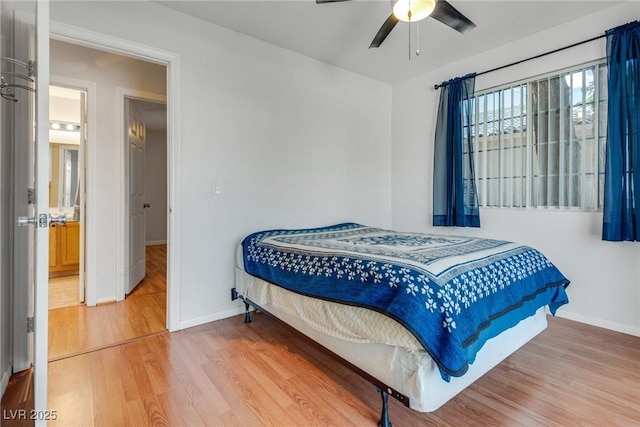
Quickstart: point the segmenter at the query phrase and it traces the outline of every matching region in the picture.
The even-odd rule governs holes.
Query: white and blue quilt
[[[552,313],[569,301],[564,288],[570,283],[547,258],[535,249],[506,241],[459,236],[398,232],[351,223],[345,223],[323,228],[261,231],[247,236],[243,242],[244,267],[248,273],[299,294],[378,311],[396,320],[412,333],[437,364],[444,379],[463,375],[486,340],[515,325],[521,320],[535,313],[538,308],[548,305]]]

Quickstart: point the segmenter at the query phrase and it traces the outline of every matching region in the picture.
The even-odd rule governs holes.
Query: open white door
[[[14,231],[14,246],[22,252],[14,254],[14,362],[14,371],[24,369],[30,361],[33,367],[34,397],[34,419],[36,425],[45,425],[52,412],[47,412],[48,307],[49,207],[49,165],[50,159],[48,135],[49,109],[49,2],[39,0],[22,3],[22,10],[14,13],[14,54],[22,73],[28,72],[33,81],[30,86],[35,92],[16,86],[15,94],[14,131],[14,146],[17,151],[14,157],[14,182],[16,194],[13,201],[16,224]]]
[[[14,221],[21,216],[35,218],[36,210],[34,193],[35,183],[35,133],[34,128],[35,112],[34,77],[35,67],[33,62],[35,58],[35,1],[25,11],[13,11],[13,51],[10,59],[15,60],[14,72],[30,79],[25,85],[31,89],[16,87],[10,97],[13,102],[9,104],[12,110],[10,128],[12,144],[13,162],[12,172],[13,196],[12,200]],[[11,280],[13,284],[13,318],[12,367],[14,373],[29,369],[33,363],[33,332],[35,280],[35,227],[22,227],[15,221],[12,233],[13,253],[13,272]],[[3,99],[6,108],[8,100]]]
[[[129,206],[129,281],[126,291],[127,295],[141,282],[145,275],[145,223],[144,210],[146,206],[144,198],[144,169],[146,130],[145,124],[141,119],[130,99],[125,99],[125,116],[127,120],[127,126],[128,156],[129,160],[128,171]]]

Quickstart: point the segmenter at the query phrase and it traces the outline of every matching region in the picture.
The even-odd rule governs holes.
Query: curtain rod
[[[548,55],[577,46],[583,44],[602,38],[606,36],[606,33],[598,36],[582,41],[563,47],[547,52],[531,57],[524,59],[505,65],[501,66],[488,70],[478,73],[476,73],[476,77],[485,74],[489,73],[509,67],[531,60],[536,59]],[[448,82],[442,82],[444,83],[434,85],[434,89],[436,90],[448,84]]]

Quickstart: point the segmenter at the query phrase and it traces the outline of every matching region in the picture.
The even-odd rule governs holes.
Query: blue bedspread
[[[437,364],[444,379],[463,375],[486,340],[511,327],[546,304],[552,312],[569,301],[564,289],[569,282],[550,261],[535,249],[505,241],[469,237],[397,232],[350,223],[345,223],[327,227],[311,229],[262,231],[250,235],[243,240],[244,266],[248,273],[300,294],[375,310],[393,318],[411,331]]]

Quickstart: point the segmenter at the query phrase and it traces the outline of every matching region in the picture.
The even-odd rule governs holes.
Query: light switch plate
[[[222,195],[223,193],[223,191],[222,182],[218,181],[213,181],[212,190],[212,194],[215,195]]]

